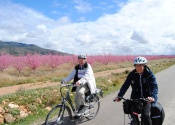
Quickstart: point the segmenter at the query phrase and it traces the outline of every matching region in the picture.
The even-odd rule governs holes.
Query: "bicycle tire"
[[[52,109],[48,114],[45,121],[45,125],[70,125],[71,119],[72,121],[72,116],[70,108],[67,106],[62,105],[58,105],[53,108]]]
[[[100,105],[99,97],[97,96],[98,95],[94,96],[94,98],[92,102],[88,103],[88,109],[86,114],[88,114],[88,115],[84,117],[89,120],[90,120],[95,118],[99,111]]]

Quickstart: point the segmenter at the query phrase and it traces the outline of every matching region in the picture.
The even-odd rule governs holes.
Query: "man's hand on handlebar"
[[[78,81],[74,84],[77,86],[81,85]]]
[[[150,102],[154,102],[155,100],[155,99],[151,97],[147,97]]]

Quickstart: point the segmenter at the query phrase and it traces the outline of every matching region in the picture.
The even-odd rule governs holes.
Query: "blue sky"
[[[103,3],[99,0],[0,0],[0,41],[14,41],[29,44],[35,44],[41,47],[60,51],[72,54],[79,54],[81,53],[90,55],[95,54],[106,54],[129,55],[166,55],[175,54],[175,0],[124,0],[103,0]]]
[[[117,12],[121,7],[121,6],[127,2],[127,0],[102,0],[104,1],[96,0],[11,0],[12,2],[17,4],[21,4],[25,6],[33,9],[52,19],[56,20],[62,17],[66,17],[65,16],[69,17],[72,22],[76,22],[93,21],[97,20],[99,17],[105,14],[113,14]]]

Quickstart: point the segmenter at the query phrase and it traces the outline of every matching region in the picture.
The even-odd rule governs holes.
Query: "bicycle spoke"
[[[71,121],[71,118],[69,110],[68,110],[66,106],[65,110],[60,108],[62,108],[62,106],[57,106],[59,107],[55,107],[51,110],[46,119],[46,125],[69,125]]]
[[[95,117],[97,114],[99,110],[100,104],[98,97],[95,96],[94,99],[94,101],[89,103],[88,105],[90,105],[88,107],[90,108],[86,111],[88,112],[85,112],[85,116],[87,119],[91,119],[95,118]]]

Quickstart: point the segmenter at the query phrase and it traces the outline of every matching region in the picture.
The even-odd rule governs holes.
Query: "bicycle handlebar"
[[[72,86],[73,87],[78,86],[73,83],[70,84],[59,84],[63,87],[67,87]]]
[[[125,100],[138,101],[142,101],[149,102],[151,101],[147,98],[143,98],[133,99],[127,99],[122,97],[118,97],[121,101],[122,99]],[[113,99],[114,102],[117,100]]]
[[[63,87],[70,86],[75,86],[72,84],[59,84]]]

